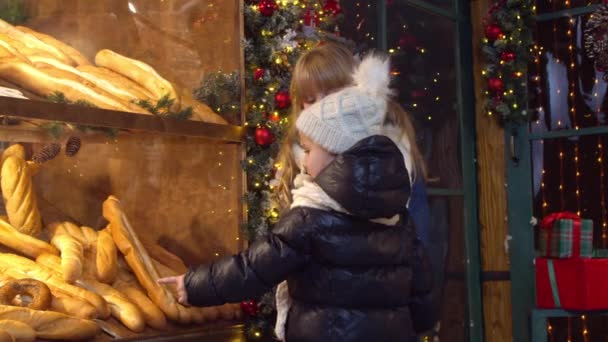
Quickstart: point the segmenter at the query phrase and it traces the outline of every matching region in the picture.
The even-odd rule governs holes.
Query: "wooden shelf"
[[[244,128],[240,126],[215,124],[197,121],[181,120],[162,118],[151,115],[138,114],[73,105],[43,101],[12,98],[0,96],[0,114],[17,118],[53,121],[59,121],[79,125],[149,132],[153,133],[197,137],[235,143],[243,142]]]

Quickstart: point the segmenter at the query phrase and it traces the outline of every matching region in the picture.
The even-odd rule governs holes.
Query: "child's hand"
[[[187,292],[185,288],[184,282],[185,274],[179,276],[167,277],[158,279],[158,284],[167,284],[167,285],[171,284],[175,286],[177,293],[178,299],[177,297],[179,303],[186,306],[189,306],[187,295]]]

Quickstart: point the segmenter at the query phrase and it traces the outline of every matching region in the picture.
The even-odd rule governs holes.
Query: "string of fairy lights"
[[[577,63],[575,35],[577,21],[582,19],[567,18],[566,29],[568,61],[561,61],[558,52],[559,45],[557,40],[562,40],[564,35],[559,33],[556,21],[552,21],[553,55],[557,64],[563,64],[566,68],[568,91],[567,101],[568,105],[568,113],[572,121],[571,129],[580,130],[581,118],[577,112],[577,81],[580,71]],[[572,160],[574,168],[574,187],[575,203],[566,203],[565,193],[567,192],[565,181],[566,173],[564,164],[566,160],[564,145],[569,144],[560,139],[555,143],[559,161],[559,208],[564,211],[566,207],[575,206],[577,215],[581,216],[583,209],[582,204],[583,192],[581,188],[581,181],[583,174],[581,167],[581,150],[580,139],[575,139],[571,142],[573,151]],[[605,249],[608,236],[607,211],[605,197],[605,172],[603,144],[603,137],[598,134],[596,143],[597,161],[599,172],[601,223],[601,246]],[[542,216],[546,215],[549,209],[556,209],[555,204],[548,203],[546,183],[547,171],[543,165],[540,189]],[[534,45],[534,63],[536,75],[531,78],[532,82],[540,84],[541,72],[540,61],[544,48]],[[590,338],[587,315],[582,314],[580,318],[580,333],[576,333],[582,341],[588,342]],[[566,325],[567,341],[571,342],[573,338],[573,317],[566,317]],[[550,342],[555,340],[555,329],[550,319],[546,327]],[[542,112],[541,99],[542,88],[538,92],[537,109]],[[556,129],[562,129],[566,128],[562,121],[558,119]],[[555,91],[558,98],[562,90],[558,83]],[[599,104],[595,109],[596,113],[590,113],[598,115],[602,111]],[[571,8],[570,2],[566,0],[564,4],[567,10]],[[599,81],[596,75],[594,82],[596,86]],[[594,90],[593,97],[598,97],[598,93]],[[540,119],[534,124],[541,125]],[[552,3],[554,11],[556,2]],[[545,142],[541,141],[541,146]]]

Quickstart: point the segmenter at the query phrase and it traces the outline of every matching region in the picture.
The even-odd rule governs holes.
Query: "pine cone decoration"
[[[32,161],[33,161],[38,164],[40,164],[44,163],[53,159],[58,155],[61,150],[61,145],[58,143],[54,142],[43,147],[43,149],[37,153],[32,157]]]
[[[65,145],[65,152],[66,156],[71,157],[75,156],[79,151],[81,147],[81,139],[78,137],[74,136],[70,136]]]

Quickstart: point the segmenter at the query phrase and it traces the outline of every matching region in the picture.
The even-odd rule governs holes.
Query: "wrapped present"
[[[535,262],[536,284],[536,300],[538,308],[555,309],[561,308],[568,310],[608,310],[608,263],[608,259],[588,259],[576,258],[566,259],[536,258]]]
[[[582,219],[577,215],[569,212],[561,212],[548,215],[542,219],[539,240],[540,256],[544,257],[561,258],[568,258],[573,257],[588,258],[592,258],[593,230],[593,224],[592,220]]]

